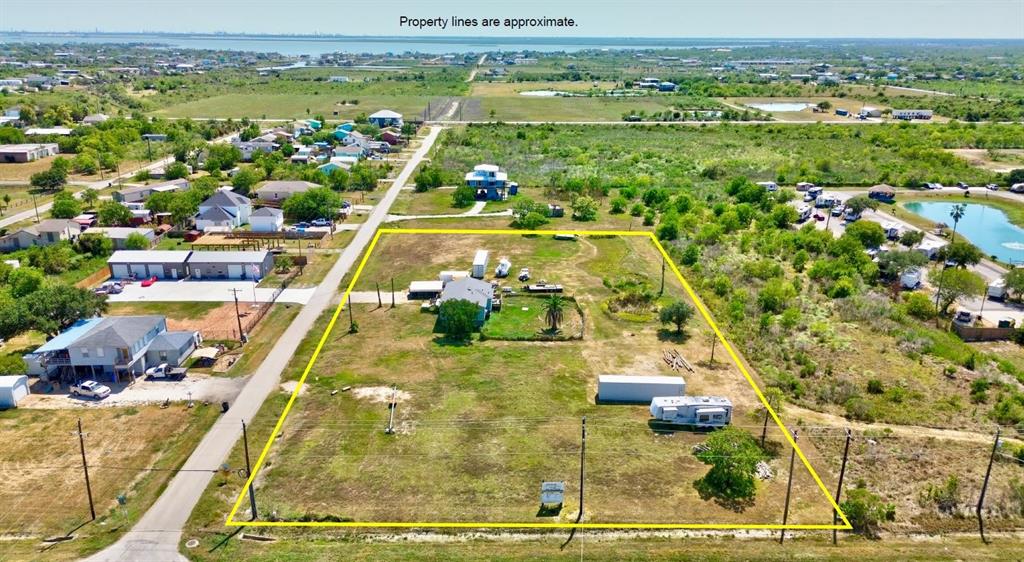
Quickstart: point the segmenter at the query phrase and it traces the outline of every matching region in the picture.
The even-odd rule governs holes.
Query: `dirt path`
[[[841,416],[816,411],[787,403],[783,417],[786,422],[795,417],[801,418],[804,422],[839,427],[848,427],[857,431],[873,430],[871,431],[888,430],[898,436],[917,438],[929,437],[938,439],[977,443],[992,443],[993,438],[992,434],[949,429],[934,428],[908,425],[897,425],[885,423],[866,423],[847,419]]]

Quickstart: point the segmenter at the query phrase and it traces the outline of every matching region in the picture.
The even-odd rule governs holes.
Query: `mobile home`
[[[730,424],[733,406],[728,398],[716,396],[660,396],[652,399],[650,406],[651,416],[657,420],[674,424],[687,425],[701,427],[721,427]]]

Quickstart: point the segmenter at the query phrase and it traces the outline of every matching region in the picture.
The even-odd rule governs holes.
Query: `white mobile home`
[[[757,185],[763,187],[770,192],[774,192],[778,190],[778,184],[775,182],[768,181],[766,182],[757,182]]]
[[[598,392],[597,401],[604,403],[630,403],[649,404],[655,397],[676,396],[685,396],[685,380],[678,376],[644,376],[622,375],[600,375],[598,381]]]
[[[667,396],[653,398],[650,405],[651,416],[657,420],[675,424],[688,425],[700,427],[721,427],[730,424],[733,406],[728,398],[715,396]]]
[[[810,219],[812,212],[812,208],[807,205],[801,205],[798,209],[798,222],[803,222]]]

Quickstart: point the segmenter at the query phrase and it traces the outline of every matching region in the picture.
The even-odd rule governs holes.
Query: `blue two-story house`
[[[474,167],[474,171],[466,173],[465,180],[467,185],[475,189],[476,193],[476,199],[497,201],[506,200],[509,196],[517,195],[518,183],[508,181],[507,173],[501,171],[497,165],[487,164],[481,164]]]
[[[58,380],[62,382],[72,382],[83,379],[103,380],[117,382],[127,377],[143,375],[147,368],[163,363],[178,366],[191,354],[201,340],[198,331],[167,331],[166,317],[155,315],[141,316],[117,316],[81,320],[66,330],[24,357],[30,375],[38,376],[43,380]]]

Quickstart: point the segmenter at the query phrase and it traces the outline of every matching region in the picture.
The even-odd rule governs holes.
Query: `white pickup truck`
[[[163,363],[157,366],[147,369],[145,373],[148,378],[153,379],[174,379],[183,378],[187,372],[187,368],[175,367],[170,367],[167,363]]]
[[[70,391],[71,395],[102,399],[110,395],[111,390],[110,388],[95,381],[87,380],[82,382],[72,385]]]

